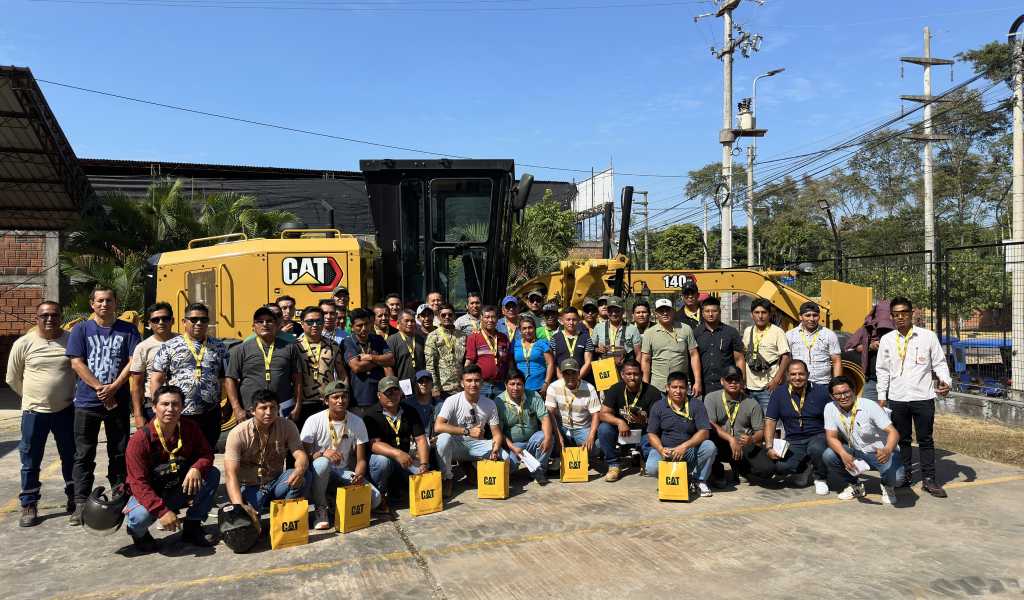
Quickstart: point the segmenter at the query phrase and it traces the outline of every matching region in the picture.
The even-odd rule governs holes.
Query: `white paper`
[[[413,391],[412,384],[410,379],[403,379],[399,381],[401,390],[405,396],[413,396]]]
[[[784,457],[789,447],[789,443],[783,439],[775,438],[773,441],[773,445],[772,449],[781,457]]]
[[[629,436],[618,436],[618,444],[623,445],[632,445],[641,443],[641,429],[631,429]]]
[[[528,452],[524,450],[521,454],[521,458],[522,462],[531,473],[535,471],[541,467],[539,461]]]
[[[847,470],[852,475],[857,476],[870,470],[870,466],[864,460],[860,459],[855,459],[853,463],[854,470]]]

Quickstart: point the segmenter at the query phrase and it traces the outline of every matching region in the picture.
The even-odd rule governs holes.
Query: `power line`
[[[31,2],[82,5],[103,5],[116,6],[246,10],[292,11],[357,12],[363,13],[382,12],[392,13],[405,12],[413,13],[518,12],[564,12],[594,10],[651,8],[661,8],[691,5],[705,3],[699,0],[679,0],[652,2],[557,6],[542,6],[502,7],[490,6],[430,7],[407,5],[386,6],[382,4],[355,2],[339,3],[335,5],[312,5],[301,2],[287,6],[264,4],[257,0],[238,0],[237,4],[228,0],[28,0]]]

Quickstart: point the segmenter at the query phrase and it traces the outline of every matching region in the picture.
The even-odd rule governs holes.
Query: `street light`
[[[754,218],[753,168],[756,152],[756,137],[752,137],[747,152],[748,156],[747,175],[747,266],[754,264],[754,235],[753,230]],[[785,71],[785,68],[776,68],[754,78],[752,86],[752,93],[750,101],[751,126],[756,128],[756,87],[758,79],[774,76]]]

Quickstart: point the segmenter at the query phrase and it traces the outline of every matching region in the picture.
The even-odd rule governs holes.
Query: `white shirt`
[[[368,434],[363,419],[351,412],[347,412],[345,422],[335,421],[331,424],[335,431],[335,437],[341,443],[334,445],[329,428],[329,410],[324,410],[309,417],[304,424],[300,436],[302,442],[313,446],[315,451],[321,451],[331,448],[337,450],[342,457],[341,465],[348,465],[353,448],[353,440],[361,444],[368,442]]]
[[[812,383],[827,384],[832,377],[832,370],[831,357],[840,355],[841,351],[836,333],[827,328],[820,325],[814,332],[809,334],[802,324],[786,333],[786,337],[790,347],[791,356],[793,360],[801,360],[807,364],[809,372],[808,378]]]
[[[885,410],[875,402],[869,399],[858,398],[854,406],[851,410],[854,414],[852,424],[850,420],[850,414],[840,410],[835,401],[831,402],[825,407],[823,415],[825,430],[836,432],[841,440],[854,449],[867,453],[874,453],[885,447],[888,437],[885,429],[891,425],[891,421]]]
[[[904,402],[934,399],[936,395],[933,380],[933,375],[947,385],[951,385],[951,378],[944,352],[934,332],[917,326],[912,326],[905,343],[897,330],[889,331],[880,339],[876,362],[876,371],[878,398],[890,401]]]
[[[465,399],[465,392],[460,392],[447,398],[441,406],[438,416],[444,418],[448,424],[458,427],[470,427],[481,426],[485,423],[492,426],[500,426],[499,418],[496,405],[493,400],[481,395],[475,406]]]
[[[575,390],[569,390],[561,378],[549,384],[546,394],[545,404],[546,408],[557,408],[561,416],[562,424],[565,428],[575,429],[589,427],[592,421],[591,415],[600,412],[601,402],[594,387],[582,379]],[[567,403],[571,407],[566,410]]]

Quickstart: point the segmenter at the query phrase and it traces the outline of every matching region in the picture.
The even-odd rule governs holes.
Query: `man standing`
[[[641,337],[635,328],[631,328],[623,321],[623,310],[622,299],[616,296],[610,296],[607,302],[607,310],[608,318],[596,327],[594,333],[594,339],[595,351],[593,359],[598,360],[609,357],[614,358],[617,370],[627,358],[635,358],[637,349],[641,346]]]
[[[532,478],[541,486],[548,484],[546,473],[554,442],[553,427],[543,400],[537,392],[525,390],[525,375],[516,369],[508,374],[505,390],[497,398],[496,402],[506,447],[513,473],[523,461],[523,452],[529,452],[541,465],[531,473]]]
[[[496,406],[494,401],[480,395],[482,379],[479,366],[471,365],[462,370],[461,383],[462,391],[446,398],[435,420],[434,430],[438,434],[437,450],[444,479],[443,496],[450,497],[453,485],[453,476],[452,466],[454,461],[474,461],[486,458],[493,460],[505,459],[506,455],[502,450],[504,439]],[[493,439],[487,441],[485,437],[488,428]]]
[[[302,335],[302,326],[294,320],[296,316],[296,302],[294,298],[288,295],[284,295],[276,298],[275,303],[281,310],[281,321],[282,319],[281,331],[295,336]]]
[[[56,443],[65,485],[66,503],[65,508],[68,513],[75,513],[75,492],[73,474],[75,451],[75,410],[72,404],[75,393],[75,375],[66,352],[69,334],[61,329],[62,306],[52,301],[44,301],[36,307],[36,327],[15,341],[9,353],[5,380],[12,390],[21,397],[21,440],[18,447],[21,461],[20,526],[29,527],[39,524],[37,507],[40,496],[40,471],[48,436],[52,434]]]
[[[315,506],[314,529],[321,530],[330,528],[330,516],[334,511],[327,501],[327,489],[331,483],[343,485],[357,485],[366,481],[368,464],[367,445],[369,439],[366,426],[361,418],[347,410],[348,400],[347,386],[344,382],[332,381],[324,386],[323,393],[327,409],[318,412],[307,419],[299,436],[312,463],[313,478],[310,495]],[[371,509],[377,508],[381,502],[381,494],[371,484]]]
[[[464,332],[467,336],[474,332],[479,330],[481,326],[480,322],[481,316],[482,300],[481,295],[477,292],[470,292],[467,296],[467,313],[459,317],[455,322],[455,327]]]
[[[303,332],[295,344],[300,350],[303,361],[302,379],[303,383],[302,406],[296,409],[302,411],[295,421],[300,430],[310,416],[323,410],[325,399],[322,395],[322,389],[331,382],[345,378],[342,353],[339,345],[329,338],[323,336],[321,332],[324,325],[324,318],[320,308],[311,306],[302,310],[301,323]]]
[[[482,372],[483,382],[481,392],[485,397],[496,399],[505,388],[505,380],[511,360],[510,345],[508,338],[497,330],[497,308],[493,306],[485,306],[482,311],[480,320],[481,326],[479,330],[471,333],[466,340],[466,355],[465,366],[472,364],[479,366]]]
[[[380,492],[390,500],[391,481],[399,476],[407,482],[408,475],[429,471],[430,467],[430,446],[426,435],[425,428],[418,411],[408,409],[404,406],[399,381],[396,377],[384,377],[378,387],[379,406],[366,413],[365,420],[370,441],[369,468],[370,479]],[[415,444],[417,461],[411,456],[413,440]]]
[[[387,294],[385,301],[388,311],[389,325],[394,329],[398,329],[399,325],[398,326],[399,315],[402,310],[402,300],[400,295],[396,293]]]
[[[160,386],[154,392],[154,418],[133,434],[126,449],[127,481],[131,496],[125,508],[127,530],[138,552],[150,553],[159,547],[147,528],[158,519],[164,530],[173,532],[182,526],[182,541],[198,547],[216,546],[216,537],[205,533],[202,526],[213,506],[220,479],[220,472],[214,466],[213,452],[199,426],[192,421],[181,419],[184,400],[182,392],[174,386]],[[179,521],[177,512],[187,508],[183,524]]]
[[[763,411],[767,408],[771,393],[783,383],[790,359],[790,347],[785,334],[782,329],[770,322],[772,305],[767,299],[760,298],[754,300],[751,305],[752,325],[746,328],[743,337],[743,343],[745,348],[746,384],[748,395],[754,398],[760,405]]]
[[[434,326],[440,326],[440,319],[439,315],[444,299],[443,295],[437,291],[427,293],[426,302],[433,312],[434,316]]]
[[[536,328],[537,338],[540,339],[549,340],[560,330],[559,313],[558,305],[554,302],[549,302],[543,305],[542,312],[543,324]]]
[[[690,326],[693,331],[697,331],[699,325],[702,318],[702,308],[699,289],[695,281],[691,279],[684,284],[681,290],[683,305],[679,315],[679,320],[684,323]]]
[[[598,324],[603,323],[608,317],[607,307],[609,299],[609,295],[602,295],[597,299],[598,315]]]
[[[324,318],[324,325],[322,335],[336,342],[340,347],[343,342],[349,335],[349,331],[343,326],[339,326],[339,322],[343,323],[347,321],[347,309],[338,307],[333,299],[323,299],[319,301],[318,305]]]
[[[663,393],[666,389],[668,375],[673,372],[690,373],[695,380],[692,391],[693,396],[702,396],[703,389],[699,351],[692,329],[684,323],[674,323],[674,312],[671,300],[663,299],[656,300],[655,309],[658,322],[645,331],[642,338],[642,364],[644,380]]]
[[[641,458],[645,461],[651,449],[646,433],[647,424],[651,406],[661,398],[661,394],[652,386],[642,381],[642,370],[640,365],[635,359],[625,359],[620,370],[621,381],[605,391],[603,404],[601,408],[598,432],[598,441],[608,467],[605,480],[609,482],[617,481],[621,475],[620,461],[616,445],[619,437],[629,436],[634,428],[641,431],[640,448]]]
[[[638,337],[642,337],[645,332],[651,325],[651,307],[647,300],[642,298],[636,301],[632,309],[633,320],[631,327],[635,329]],[[636,355],[638,361],[640,357],[640,351],[636,350]]]
[[[855,460],[863,461],[870,469],[878,470],[882,481],[881,498],[883,504],[893,504],[896,498],[894,486],[904,479],[904,466],[900,450],[897,446],[900,436],[883,408],[873,401],[859,398],[853,392],[850,380],[844,376],[833,378],[829,385],[832,401],[824,410],[824,424],[828,446],[822,457],[832,474],[844,479],[848,485],[838,496],[842,501],[865,496],[864,487],[856,474]]]
[[[158,351],[165,342],[178,335],[172,331],[173,323],[173,309],[167,302],[158,302],[149,307],[146,312],[146,320],[152,334],[136,346],[130,365],[130,390],[132,401],[132,414],[135,427],[139,430],[152,416],[152,391],[156,389],[150,386],[148,375]]]
[[[78,376],[74,401],[75,409],[74,425],[76,449],[73,473],[75,488],[75,510],[68,522],[73,526],[81,525],[81,517],[84,504],[93,489],[96,452],[100,425],[105,429],[108,460],[108,479],[112,489],[125,482],[125,454],[129,433],[130,392],[126,386],[130,373],[130,358],[140,340],[137,330],[130,324],[116,319],[117,299],[114,290],[97,286],[90,295],[90,305],[94,313],[93,317],[77,324],[68,337],[66,354],[71,360],[71,367]]]
[[[901,486],[909,486],[912,478],[912,436],[916,433],[922,477],[922,488],[935,497],[942,498],[948,496],[936,479],[933,431],[936,394],[944,396],[950,391],[951,379],[943,350],[936,335],[929,330],[912,325],[914,307],[908,298],[897,297],[891,300],[891,314],[895,328],[880,339],[876,365],[879,404],[892,410],[892,421],[900,436],[899,445],[905,473]],[[938,378],[938,386],[932,380]]]
[[[538,327],[541,323],[542,315],[542,308],[545,298],[544,294],[541,290],[533,289],[527,293],[526,302],[527,310],[522,313],[524,314],[528,314],[534,317],[535,323]]]
[[[464,366],[466,354],[466,334],[454,327],[454,306],[445,302],[440,309],[440,326],[427,337],[424,348],[427,366],[434,378],[435,394],[440,401],[460,391],[461,373]]]
[[[715,444],[708,439],[711,428],[703,401],[697,396],[688,399],[687,390],[688,382],[685,373],[676,371],[668,375],[666,397],[658,401],[652,406],[648,422],[647,435],[652,451],[648,454],[646,462],[646,476],[658,477],[658,461],[686,461],[691,478],[696,481],[701,497],[709,497],[713,494],[707,483],[716,454]]]
[[[278,335],[279,320],[269,307],[260,307],[253,314],[254,337],[232,347],[229,353],[229,359],[225,382],[226,393],[233,408],[237,422],[242,422],[253,409],[253,397],[259,390],[273,390],[276,399],[285,398],[289,400],[281,404],[298,406],[302,401],[302,385],[303,357],[297,345],[286,341]],[[293,410],[294,418],[301,417],[301,409]]]
[[[561,316],[561,328],[552,338],[549,342],[553,354],[555,365],[559,365],[567,359],[571,358],[579,365],[580,375],[585,381],[592,381],[591,366],[595,349],[593,340],[590,333],[585,330],[580,330],[580,320],[577,310],[571,306],[563,309]]]
[[[792,480],[795,487],[807,487],[813,478],[816,495],[828,495],[827,467],[821,458],[827,446],[825,438],[823,416],[825,406],[831,401],[826,386],[812,383],[808,379],[807,365],[801,360],[795,358],[788,367],[788,386],[778,388],[772,393],[765,417],[764,436],[767,455],[774,463],[774,475],[796,475]],[[788,448],[782,456],[773,448],[777,424],[781,421],[784,426]]]
[[[437,328],[437,324],[434,311],[427,304],[421,304],[416,311],[416,318],[418,325],[418,331],[421,336],[425,338]]]
[[[729,463],[732,482],[736,482],[740,474],[746,476],[753,472],[755,476],[768,477],[773,471],[773,465],[762,446],[764,422],[762,409],[755,399],[744,394],[742,373],[735,366],[724,369],[721,379],[721,389],[705,395],[704,402],[708,418],[712,426],[711,439],[716,447],[716,458],[712,471],[712,482],[718,487],[725,487],[724,464]]]
[[[599,309],[596,301],[592,298],[589,297],[584,299],[582,306],[582,327],[591,335],[598,322],[599,314]]]
[[[350,410],[359,416],[377,405],[376,396],[378,383],[386,376],[393,375],[394,357],[384,338],[371,332],[373,315],[363,308],[352,311],[351,319],[352,335],[346,339],[342,347],[343,354],[350,371],[349,387],[351,395]]]
[[[702,304],[702,322],[698,325],[695,335],[699,351],[704,394],[720,390],[723,374],[728,367],[735,367],[742,377],[745,371],[744,348],[739,332],[731,326],[722,323],[721,318],[720,302],[717,297],[709,296]]]
[[[425,347],[425,338],[418,333],[415,318],[413,311],[405,309],[400,311],[398,315],[398,331],[387,339],[387,344],[393,354],[395,362],[393,369],[394,375],[399,381],[407,380],[412,390],[416,371],[425,368],[426,362],[424,351]]]
[[[506,335],[509,340],[514,342],[518,333],[519,317],[519,301],[517,297],[508,294],[502,301],[501,305],[503,317],[496,326],[498,331]]]
[[[842,374],[841,353],[836,334],[829,329],[820,325],[820,309],[817,303],[809,301],[802,304],[800,308],[800,325],[785,334],[791,351],[792,360],[799,359],[807,365],[809,370],[809,379],[812,383],[824,386],[834,377]]]
[[[567,445],[582,447],[590,456],[595,456],[597,434],[600,420],[601,403],[595,388],[581,378],[579,362],[572,358],[566,358],[559,365],[559,378],[550,384],[546,392],[545,405],[555,425],[559,427],[563,447]]]
[[[228,353],[223,343],[207,336],[209,322],[208,307],[200,303],[191,303],[185,307],[185,314],[181,322],[181,330],[185,333],[168,341],[158,351],[150,369],[149,385],[152,391],[171,384],[181,391],[183,404],[181,417],[198,425],[210,448],[216,448],[221,430],[221,390],[225,375],[223,366],[228,360]]]
[[[374,305],[372,309],[373,313],[373,332],[386,340],[392,335],[398,331],[390,325],[390,315],[388,307],[384,303],[379,303]]]
[[[225,490],[231,503],[245,506],[252,516],[258,520],[260,512],[268,510],[271,500],[307,498],[314,476],[309,469],[309,461],[300,441],[299,431],[291,420],[278,416],[279,403],[273,390],[259,389],[252,396],[252,417],[236,425],[228,436],[224,458]],[[286,458],[289,454],[294,460],[295,468],[285,470]]]

